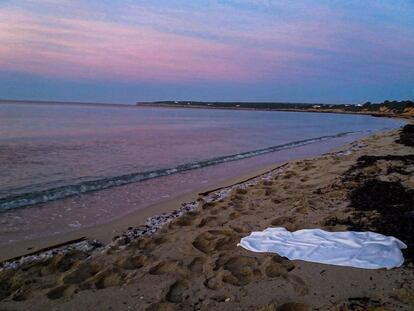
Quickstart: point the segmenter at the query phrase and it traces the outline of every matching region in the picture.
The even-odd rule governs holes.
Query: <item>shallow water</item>
[[[71,105],[1,104],[0,109],[0,202],[2,229],[0,233],[0,240],[9,241],[30,238],[40,235],[56,233],[107,221],[177,194],[193,190],[201,186],[246,173],[257,167],[300,157],[319,154],[346,142],[374,131],[398,127],[402,122],[389,119],[357,115],[222,110],[182,109]],[[87,198],[79,193],[91,193]]]

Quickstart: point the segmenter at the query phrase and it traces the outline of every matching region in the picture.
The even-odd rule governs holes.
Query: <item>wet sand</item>
[[[414,147],[395,142],[400,138],[398,130],[373,135],[344,146],[338,150],[316,158],[292,161],[258,178],[206,196],[189,195],[178,199],[172,203],[195,201],[198,205],[179,217],[175,217],[154,234],[147,232],[140,237],[121,236],[105,247],[99,247],[94,250],[79,248],[56,254],[43,260],[24,263],[0,272],[0,305],[3,310],[264,310],[414,310],[414,270],[410,248],[412,244],[410,228],[403,232],[397,223],[412,214],[411,210],[400,211],[393,217],[376,209],[360,210],[358,190],[364,189],[366,181],[374,179],[385,188],[395,189],[396,183],[407,197],[400,205],[408,209],[414,184],[413,176],[414,164],[411,160]],[[287,260],[274,254],[250,252],[236,246],[241,237],[270,226],[283,226],[291,230],[311,228],[339,231],[355,228],[376,230],[381,233],[388,219],[392,225],[388,228],[409,245],[404,267],[390,270],[368,270]],[[139,226],[148,213],[126,219],[122,225],[96,227],[96,236],[109,240],[117,229],[126,225]],[[152,209],[152,213],[171,211],[171,202],[159,205],[159,210]],[[361,156],[383,157],[363,162]]]

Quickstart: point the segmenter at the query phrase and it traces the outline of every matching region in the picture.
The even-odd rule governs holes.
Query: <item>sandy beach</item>
[[[283,1],[230,0],[226,1],[108,1],[0,0],[0,243],[0,311],[188,311],[414,311],[414,1]]]
[[[244,176],[247,181],[199,195],[193,193],[160,205],[151,214],[147,211],[109,225],[94,228],[94,233],[84,232],[66,236],[66,240],[85,236],[108,242],[104,245],[86,240],[13,262],[5,262],[0,273],[0,310],[262,310],[414,310],[414,290],[412,205],[414,184],[413,173],[414,164],[411,133],[402,134],[397,130],[376,134],[344,146],[330,153],[314,158],[289,162],[272,168],[258,177]],[[240,239],[254,231],[277,226],[285,227],[291,231],[308,228],[321,228],[329,231],[368,230],[397,237],[409,246],[404,253],[406,261],[402,267],[389,270],[368,270],[289,260],[276,254],[251,252],[236,246]],[[108,240],[127,224],[131,226],[128,231]],[[145,225],[142,220],[156,214],[163,216],[150,219]],[[174,212],[179,202],[188,202]],[[22,244],[20,252],[27,246]]]

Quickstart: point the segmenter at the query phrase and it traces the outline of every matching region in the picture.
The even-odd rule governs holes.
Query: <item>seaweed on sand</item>
[[[395,155],[375,156],[367,155],[359,157],[354,165],[344,173],[343,180],[348,181],[353,181],[360,182],[365,180],[369,177],[364,170],[365,169],[375,165],[380,161],[384,161],[388,163],[388,168],[385,174],[388,175],[394,173],[405,175],[411,175],[410,167],[414,166],[414,154],[409,154],[407,155]],[[376,177],[378,172],[374,171],[370,173],[375,175],[371,177]]]
[[[400,137],[398,141],[397,139],[397,143],[399,143],[408,146],[414,147],[414,124],[406,124],[402,129],[400,133]]]
[[[364,230],[374,230],[382,234],[393,236],[401,240],[408,245],[408,249],[404,250],[404,254],[407,259],[414,260],[414,252],[411,247],[414,247],[414,190],[405,188],[400,182],[387,182],[374,179],[368,180],[350,192],[349,197],[351,201],[351,206],[357,210],[362,212],[367,211],[377,211],[380,215],[364,225],[362,222],[354,222],[350,227],[351,229]]]
[[[399,182],[391,182],[372,179],[364,182],[363,184],[352,191],[349,196],[351,201],[352,206],[358,210],[366,211],[367,210],[376,210],[382,214],[404,213],[414,208],[414,190],[408,190]]]

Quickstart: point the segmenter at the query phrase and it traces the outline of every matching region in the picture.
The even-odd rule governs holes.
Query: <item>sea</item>
[[[0,245],[74,230],[107,222],[137,210],[188,192],[214,185],[222,181],[252,172],[258,168],[284,161],[319,155],[343,144],[375,132],[400,127],[403,121],[363,115],[239,110],[144,107],[129,105],[111,105],[48,103],[4,103],[0,104]]]

